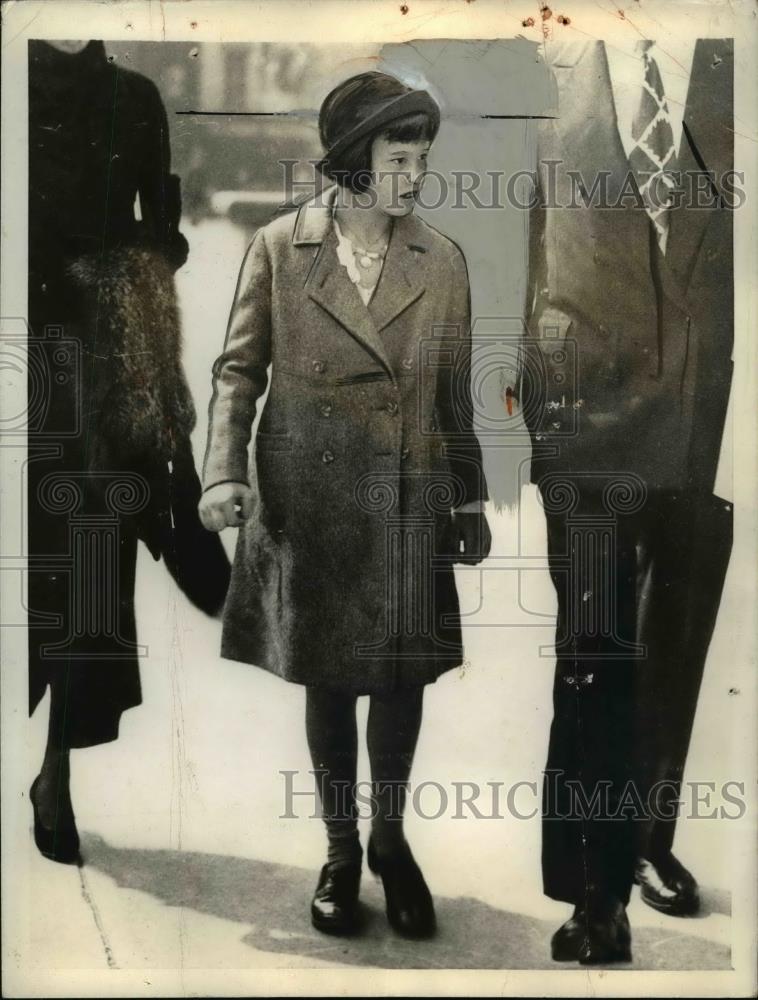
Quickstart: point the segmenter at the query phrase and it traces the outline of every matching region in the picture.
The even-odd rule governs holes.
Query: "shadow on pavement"
[[[185,908],[245,925],[244,943],[262,952],[297,955],[340,964],[407,969],[446,968],[481,969],[557,969],[549,956],[549,938],[556,928],[553,923],[493,907],[476,899],[435,897],[439,934],[429,942],[412,942],[396,937],[386,923],[382,890],[369,874],[363,877],[362,893],[366,922],[361,935],[350,939],[325,937],[310,926],[309,905],[317,877],[316,871],[251,859],[194,852],[113,847],[97,836],[87,833],[81,840],[85,865],[110,877],[120,887],[147,893],[166,905]],[[633,941],[635,969],[713,969],[730,967],[730,949],[706,939],[674,929],[685,925],[672,919],[671,929],[638,928]]]

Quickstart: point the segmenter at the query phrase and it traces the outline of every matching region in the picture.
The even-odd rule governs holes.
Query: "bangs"
[[[436,136],[439,126],[438,122],[433,121],[431,117],[423,113],[417,113],[399,119],[393,122],[380,132],[381,137],[389,141],[411,142],[420,141],[432,142]]]
[[[415,142],[420,141],[433,142],[439,127],[439,121],[430,115],[423,113],[415,113],[394,120],[385,127],[369,134],[335,156],[322,160],[318,169],[333,181],[358,193],[366,192],[371,182],[372,156],[372,145],[374,140],[380,137],[391,142]]]

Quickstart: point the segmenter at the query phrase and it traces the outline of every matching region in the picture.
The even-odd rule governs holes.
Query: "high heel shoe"
[[[385,893],[387,918],[394,930],[403,937],[417,939],[432,937],[436,930],[436,919],[432,897],[422,873],[407,844],[392,854],[381,858],[370,838],[367,850],[367,864],[372,873],[381,878]]]
[[[35,793],[39,780],[39,775],[33,782],[29,793],[34,815],[34,838],[37,848],[44,857],[63,864],[79,864],[81,861],[79,836],[74,820],[70,824],[57,826],[53,829],[46,827],[41,821],[37,804],[35,800]]]

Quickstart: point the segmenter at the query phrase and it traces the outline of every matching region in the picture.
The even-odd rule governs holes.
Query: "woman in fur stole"
[[[189,439],[196,415],[182,369],[180,326],[172,274],[187,258],[187,243],[178,229],[180,213],[179,178],[171,175],[168,124],[158,89],[147,78],[108,61],[102,41],[46,43],[38,40],[29,44],[29,408],[28,431],[29,678],[30,712],[51,688],[48,740],[42,767],[31,789],[37,846],[44,855],[59,862],[79,861],[79,840],[70,793],[70,750],[115,741],[122,712],[141,702],[134,600],[138,538],[144,541],[196,605],[212,616],[221,610],[230,572],[222,546],[201,529],[196,510],[200,489]]]

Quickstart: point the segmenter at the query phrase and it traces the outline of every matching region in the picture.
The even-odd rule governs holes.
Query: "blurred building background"
[[[148,42],[106,42],[107,53],[123,66],[143,73],[158,85],[168,114],[174,170],[181,176],[184,214],[195,224],[205,217],[224,216],[250,230],[268,222],[282,202],[296,193],[288,182],[293,179],[303,184],[321,183],[311,163],[321,152],[317,128],[317,112],[323,98],[340,79],[368,68],[378,48],[304,44]],[[281,160],[297,161],[290,169],[279,164]],[[302,196],[308,188],[297,188]]]

